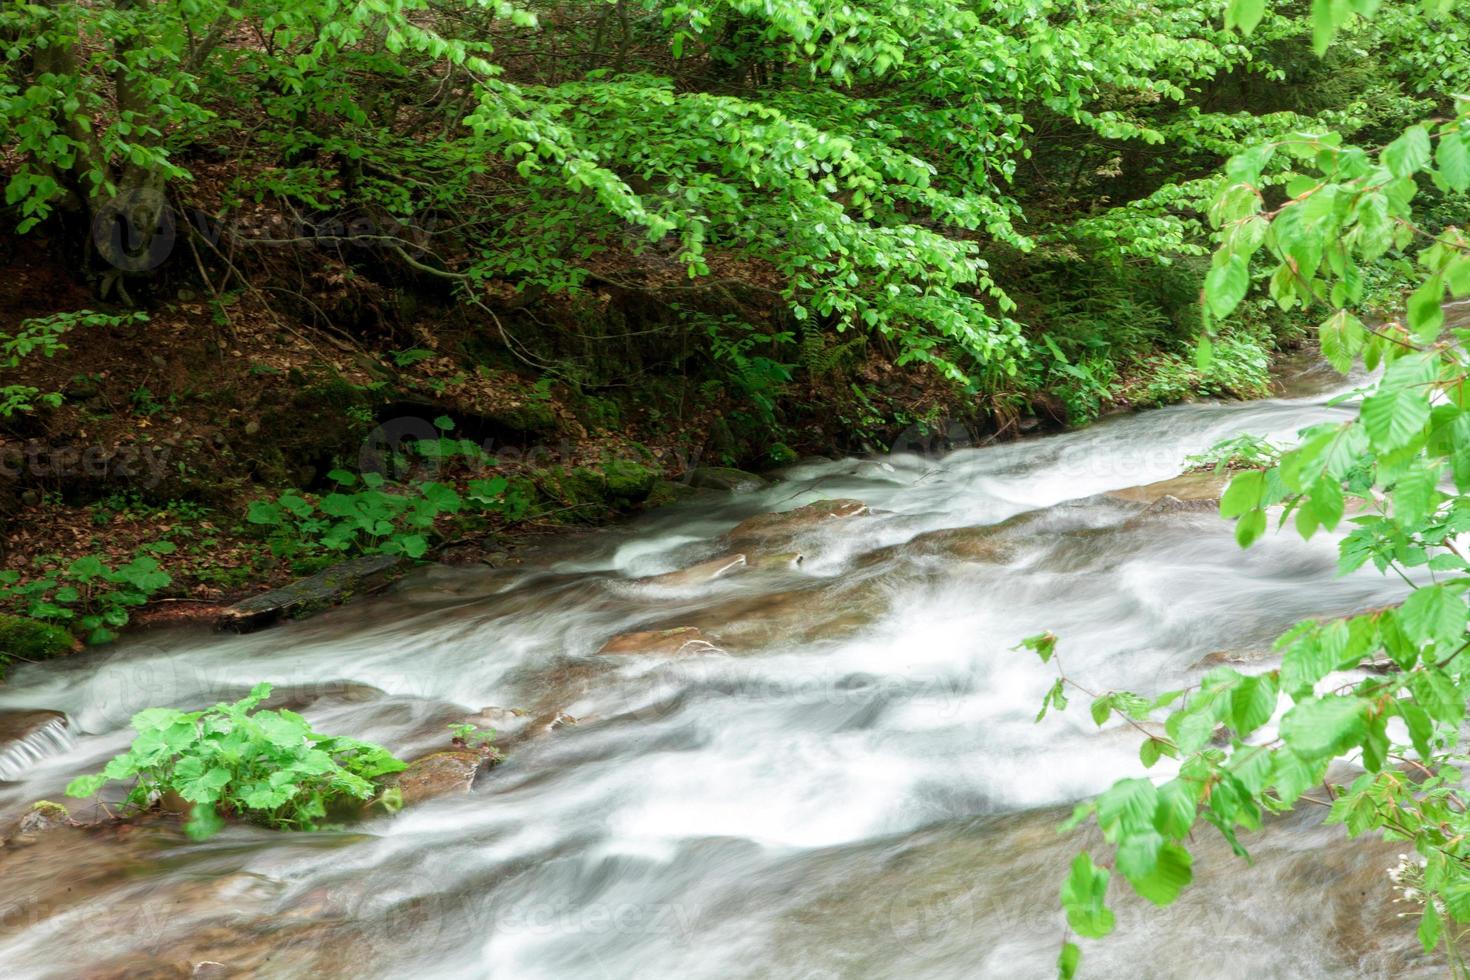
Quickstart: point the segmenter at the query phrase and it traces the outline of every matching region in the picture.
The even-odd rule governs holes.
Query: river
[[[8,820],[126,747],[130,713],[156,703],[196,708],[268,680],[321,729],[380,742],[407,756],[446,746],[446,724],[490,706],[564,712],[578,720],[520,746],[470,791],[339,831],[289,835],[236,825],[208,842],[190,843],[170,825],[50,834],[0,854],[0,973],[7,977],[156,976],[571,978],[1038,978],[1051,976],[1064,925],[1055,898],[1071,855],[1090,838],[1054,831],[1072,804],[1141,769],[1137,732],[1113,722],[1098,729],[1082,704],[1033,722],[1055,670],[1011,649],[1023,635],[1053,629],[1067,673],[1092,688],[1153,692],[1190,683],[1214,654],[1250,671],[1275,664],[1269,643],[1300,617],[1342,614],[1402,598],[1403,585],[1371,573],[1336,576],[1334,540],[1275,533],[1245,553],[1210,508],[1149,507],[1108,494],[1178,475],[1185,456],[1242,431],[1288,441],[1302,425],[1351,415],[1343,381],[1310,371],[1280,397],[1253,402],[1204,402],[1110,418],[1086,430],[945,454],[798,464],[769,489],[671,506],[626,526],[569,538],[515,569],[419,569],[385,595],[246,637],[186,628],[140,634],[104,651],[18,670],[0,693],[0,711],[64,711],[69,732],[39,738],[0,775],[0,816]],[[1397,848],[1346,841],[1315,812],[1293,814],[1246,838],[1251,864],[1200,832],[1195,886],[1166,911],[1121,896],[1116,935],[1085,944],[1084,977],[1379,977],[1440,974],[1399,918],[1384,870]],[[776,561],[708,581],[647,581],[727,551],[719,538],[741,519],[826,498],[856,498],[872,513],[818,523],[797,536],[802,562]],[[677,656],[598,656],[603,641],[626,630],[693,625],[717,647]]]

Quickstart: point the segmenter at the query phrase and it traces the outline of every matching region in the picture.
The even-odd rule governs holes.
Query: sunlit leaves
[[[1061,889],[1061,902],[1069,925],[1078,935],[1089,938],[1099,938],[1111,932],[1115,921],[1112,911],[1105,906],[1105,895],[1110,876],[1107,871],[1096,866],[1089,855],[1084,853],[1077,856]]]
[[[1427,390],[1401,389],[1380,390],[1363,401],[1361,412],[1362,423],[1376,449],[1392,450],[1406,447],[1420,434],[1430,417],[1430,407]]]
[[[1300,755],[1310,758],[1331,757],[1361,743],[1367,732],[1368,704],[1359,698],[1346,696],[1315,699],[1300,702],[1283,717],[1281,724],[1281,734],[1288,747]]]
[[[1421,124],[1409,128],[1384,148],[1380,158],[1383,164],[1393,176],[1402,178],[1411,176],[1421,170],[1429,163],[1431,156],[1431,144],[1428,130]]]
[[[404,764],[376,745],[315,733],[303,717],[293,712],[257,710],[271,692],[269,684],[260,684],[241,700],[190,713],[160,708],[141,711],[131,719],[137,734],[129,751],[112,759],[102,773],[73,780],[67,787],[68,796],[89,797],[101,791],[108,781],[133,781],[125,805],[145,810],[165,794],[175,794],[192,805],[184,830],[197,839],[211,836],[225,826],[221,810],[274,828],[314,829],[327,814],[328,804],[367,800],[379,791],[372,779],[403,770]]]

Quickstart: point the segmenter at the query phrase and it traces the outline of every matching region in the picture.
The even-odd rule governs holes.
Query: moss
[[[601,511],[624,508],[645,500],[653,489],[660,475],[656,468],[631,460],[612,460],[600,468],[581,466],[570,468],[559,466],[547,467],[536,472],[536,481],[543,493],[559,506],[575,508],[572,519],[584,519]]]
[[[616,430],[622,425],[621,409],[617,402],[609,398],[587,395],[578,401],[574,406],[573,411],[581,422],[590,429]]]
[[[13,658],[28,661],[37,661],[65,655],[73,651],[77,645],[74,637],[64,629],[23,617],[0,614],[0,679]]]
[[[659,471],[649,466],[630,460],[612,460],[605,466],[606,495],[614,501],[626,503],[642,501],[648,496],[659,476]]]
[[[655,481],[644,502],[646,506],[655,507],[671,504],[690,497],[699,495],[700,491],[686,484],[668,480],[662,479]]]
[[[605,507],[605,488],[601,474],[586,467],[575,467],[570,469],[560,466],[551,466],[536,471],[535,480],[542,492],[557,504],[563,507],[576,508],[576,512],[571,515],[574,519],[587,517],[598,509]]]

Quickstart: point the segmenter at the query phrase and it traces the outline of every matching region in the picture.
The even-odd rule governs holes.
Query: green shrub
[[[382,793],[374,779],[405,769],[405,764],[377,745],[315,732],[304,718],[288,710],[256,710],[271,693],[270,684],[259,684],[246,697],[232,704],[220,703],[204,711],[185,712],[167,708],[149,708],[135,715],[130,723],[138,734],[129,750],[111,760],[101,773],[79,777],[67,786],[68,797],[93,797],[110,780],[134,780],[124,805],[135,810],[147,809],[172,794],[192,805],[185,830],[197,840],[214,835],[229,816],[284,831],[320,829],[330,813],[343,804],[379,799],[392,810],[401,803],[392,790]]]
[[[1216,473],[1222,473],[1228,470],[1257,468],[1275,465],[1279,460],[1283,449],[1265,439],[1251,434],[1244,434],[1232,438],[1219,441],[1203,452],[1186,456],[1185,463],[1191,470],[1210,470]]]
[[[275,501],[257,500],[249,504],[247,521],[270,529],[272,550],[283,557],[309,557],[314,553],[377,553],[402,555],[415,560],[427,553],[437,518],[471,509],[518,518],[525,508],[524,497],[508,494],[509,481],[502,477],[467,481],[467,496],[444,484],[430,481],[406,487],[390,487],[381,475],[370,472],[359,475],[336,469],[327,475],[342,489],[318,498],[291,491],[280,495]]]
[[[129,623],[130,609],[145,604],[152,596],[172,583],[171,575],[161,570],[158,559],[143,553],[122,566],[111,566],[95,555],[82,556],[63,568],[22,583],[20,573],[13,570],[0,571],[0,602],[21,609],[32,618],[66,625],[80,631],[91,645],[115,640],[117,630]],[[167,540],[144,545],[144,550],[166,555],[177,547]]]
[[[37,661],[63,655],[70,652],[76,645],[74,638],[64,629],[32,619],[24,617],[0,614],[0,681],[4,678],[6,669],[13,659],[28,661]]]

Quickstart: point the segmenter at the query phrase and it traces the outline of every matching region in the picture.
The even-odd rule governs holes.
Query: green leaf
[[[108,781],[108,776],[99,773],[75,778],[66,786],[65,793],[68,797],[78,798],[87,798],[96,794]]]
[[[1266,514],[1264,510],[1256,510],[1240,518],[1236,526],[1235,537],[1240,547],[1244,548],[1248,547],[1263,534],[1267,526]]]
[[[1231,255],[1223,264],[1213,267],[1206,276],[1204,287],[1206,303],[1211,313],[1217,318],[1226,318],[1239,304],[1249,290],[1250,280],[1247,260],[1237,255]]]
[[[1057,964],[1058,980],[1075,980],[1080,963],[1081,957],[1080,949],[1076,944],[1069,942],[1064,942],[1060,951]]]
[[[1410,177],[1428,165],[1431,155],[1431,142],[1427,129],[1421,125],[1415,125],[1404,131],[1405,132],[1382,150],[1381,161],[1394,177],[1402,178]]]
[[[1236,732],[1243,737],[1254,731],[1269,720],[1275,710],[1277,699],[1275,678],[1271,675],[1246,676],[1231,693],[1231,723]]]
[[[1417,644],[1432,643],[1451,645],[1464,641],[1467,617],[1470,613],[1460,593],[1452,593],[1441,585],[1420,587],[1410,594],[1398,611],[1397,618],[1406,635]]]
[[[1107,871],[1096,866],[1088,854],[1082,853],[1075,858],[1069,875],[1061,888],[1061,901],[1069,925],[1078,935],[1088,938],[1100,938],[1112,931],[1115,922],[1113,913],[1105,906],[1105,895],[1110,876]]]
[[[1054,653],[1058,638],[1054,633],[1046,632],[1026,637],[1012,649],[1017,650],[1025,649],[1035,652],[1043,663],[1048,662]]]
[[[223,819],[219,815],[213,803],[196,803],[191,809],[191,814],[184,828],[189,837],[194,840],[204,840],[214,835],[224,828],[225,824]]]
[[[1411,295],[1407,305],[1407,318],[1409,327],[1421,344],[1431,344],[1437,339],[1444,322],[1444,311],[1442,306],[1444,283],[1440,276],[1436,275],[1431,277]]]
[[[1435,156],[1436,163],[1441,178],[1448,187],[1457,192],[1463,192],[1470,188],[1470,142],[1463,133],[1456,132],[1442,134]]]
[[[1367,703],[1360,698],[1348,696],[1327,696],[1298,703],[1283,717],[1280,728],[1282,737],[1290,749],[1306,758],[1322,758],[1336,756],[1347,749],[1361,744],[1367,732]]]
[[[1197,794],[1192,784],[1182,779],[1175,779],[1158,787],[1158,805],[1153,819],[1155,828],[1166,837],[1175,840],[1184,838],[1189,833],[1197,815]]]
[[[1227,518],[1239,517],[1259,507],[1264,499],[1266,490],[1266,481],[1265,472],[1258,470],[1247,470],[1236,474],[1222,496],[1219,509],[1222,517]]]
[[[1338,310],[1319,326],[1319,335],[1322,354],[1335,369],[1344,374],[1350,371],[1354,361],[1363,348],[1367,332],[1360,320],[1344,310]]]
[[[1117,830],[1129,832],[1135,829],[1152,828],[1154,817],[1158,804],[1158,792],[1153,783],[1146,779],[1133,778],[1120,780],[1099,796],[1097,800],[1097,817],[1099,825],[1110,835]]]
[[[1251,34],[1264,16],[1265,8],[1265,0],[1231,0],[1227,12],[1227,26],[1233,26],[1239,28],[1242,33],[1247,35]]]
[[[1442,924],[1440,916],[1433,901],[1428,901],[1425,905],[1417,932],[1417,936],[1425,953],[1429,953],[1438,945],[1441,934]]]
[[[1362,401],[1361,420],[1375,448],[1390,451],[1408,446],[1421,431],[1430,418],[1430,406],[1427,396],[1420,391],[1402,390],[1380,390]]]
[[[1175,901],[1182,889],[1192,881],[1192,857],[1188,851],[1175,843],[1165,843],[1160,850],[1154,866],[1150,872],[1140,878],[1130,878],[1131,883],[1138,894],[1159,906],[1165,906]]]

